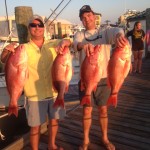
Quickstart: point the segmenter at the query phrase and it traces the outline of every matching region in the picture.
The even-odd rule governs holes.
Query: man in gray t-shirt
[[[103,57],[104,58],[101,66],[102,68],[102,77],[97,87],[96,91],[92,93],[91,98],[95,103],[98,108],[99,112],[99,119],[102,132],[102,141],[104,145],[107,150],[115,150],[115,146],[109,141],[107,133],[108,129],[108,126],[107,101],[110,94],[110,90],[107,86],[106,84],[107,72],[107,68],[108,62],[110,58],[111,45],[114,44],[119,47],[123,47],[127,44],[127,40],[124,36],[124,31],[120,28],[113,28],[109,26],[102,30],[101,28],[96,28],[95,21],[95,14],[89,5],[85,5],[80,9],[79,16],[81,21],[85,28],[85,30],[84,31],[80,31],[75,34],[73,42],[73,46],[75,51],[78,51],[79,55],[79,59],[80,65],[81,65],[86,55],[88,55],[93,52],[93,47],[98,44],[101,45],[101,49]],[[83,125],[84,139],[83,143],[79,148],[79,150],[84,150],[88,149],[88,146],[90,142],[89,137],[89,132],[91,124],[91,120],[92,106],[90,105],[84,105],[83,108]],[[82,99],[84,92],[79,90],[79,93],[80,99]],[[79,83],[79,88],[80,90],[80,81]]]

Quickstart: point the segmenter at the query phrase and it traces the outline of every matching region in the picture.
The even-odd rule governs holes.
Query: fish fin
[[[52,82],[52,86],[55,92],[57,92],[57,91],[54,85],[54,82]]]
[[[55,77],[53,76],[55,76],[53,72],[54,68],[53,65],[51,69],[52,82],[52,86],[55,92],[57,92],[56,87],[56,85],[54,81]]]
[[[111,87],[111,86],[109,78],[109,74],[108,73],[107,81],[107,85],[110,89]],[[109,70],[110,66],[109,68],[110,63],[108,63],[107,69],[107,73],[110,72]],[[109,62],[110,62],[110,61],[109,60]]]
[[[111,105],[115,107],[117,106],[117,93],[115,94],[111,94],[109,98],[108,99],[107,104],[108,106]]]
[[[25,75],[26,80],[27,79],[29,78],[29,73],[28,68]]]
[[[110,81],[108,77],[107,79],[107,85],[110,89],[111,88]]]
[[[81,80],[81,84],[80,89],[81,91],[85,90],[85,88],[83,82]]]
[[[68,89],[69,85],[66,85],[65,92],[65,93],[68,92],[68,91],[69,87]]]
[[[59,99],[57,97],[53,105],[54,108],[60,107],[64,108],[64,99]]]
[[[81,106],[86,105],[91,105],[91,95],[85,95],[82,99],[80,103],[80,105],[83,105]]]
[[[126,78],[130,70],[131,64],[131,62],[130,61],[126,61],[125,65],[124,66],[123,72],[124,76],[124,78]]]

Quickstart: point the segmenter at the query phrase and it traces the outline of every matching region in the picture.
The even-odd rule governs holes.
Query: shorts
[[[132,51],[140,51],[144,50],[144,45],[142,44],[140,45],[133,45],[132,47]]]
[[[53,108],[53,106],[55,99],[53,98],[49,98],[47,99],[47,98],[41,101],[33,101],[27,100],[26,111],[28,123],[28,125],[32,127],[41,125],[42,124],[47,121],[47,117],[48,115],[48,119],[63,119],[66,115],[66,110],[64,108],[60,107],[56,108]]]
[[[107,105],[107,101],[110,95],[111,91],[111,90],[107,85],[107,80],[106,78],[102,78],[99,83],[98,82],[97,88],[95,92],[92,92],[91,97],[91,101],[92,105],[93,103],[97,106],[105,106]],[[81,102],[83,95],[84,97],[84,91],[81,91],[80,89],[81,83],[80,80],[78,85],[79,87],[79,98]]]

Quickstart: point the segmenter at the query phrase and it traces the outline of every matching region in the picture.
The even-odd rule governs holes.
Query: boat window
[[[0,21],[0,37],[8,37],[9,33],[8,26],[8,22],[6,21]]]
[[[17,32],[17,28],[15,20],[12,20],[12,30],[11,28],[12,32],[12,37],[17,38],[18,36]]]

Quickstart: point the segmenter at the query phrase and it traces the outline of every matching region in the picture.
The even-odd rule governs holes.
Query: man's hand
[[[3,51],[1,55],[1,60],[4,64],[6,62],[8,57],[11,52],[14,53],[15,53],[15,48],[19,45],[17,43],[13,42],[12,43],[6,46]]]
[[[13,53],[16,51],[14,49],[19,45],[15,42],[13,42],[11,43],[4,48],[4,51],[14,52]]]
[[[92,55],[94,51],[94,45],[93,45],[89,43],[84,44],[80,43],[78,45],[80,48],[80,50],[84,50],[87,56],[89,57],[89,55]]]
[[[88,57],[93,54],[94,50],[94,45],[93,45],[89,43],[87,45],[86,43],[83,47],[83,48],[85,52]]]
[[[59,54],[60,53],[61,55],[65,47],[70,47],[71,45],[71,41],[67,39],[63,39],[58,45],[55,50],[56,50],[57,53]]]
[[[127,45],[130,45],[129,42],[125,36],[119,33],[116,35],[116,44],[115,42],[117,48],[118,47],[123,48]]]

